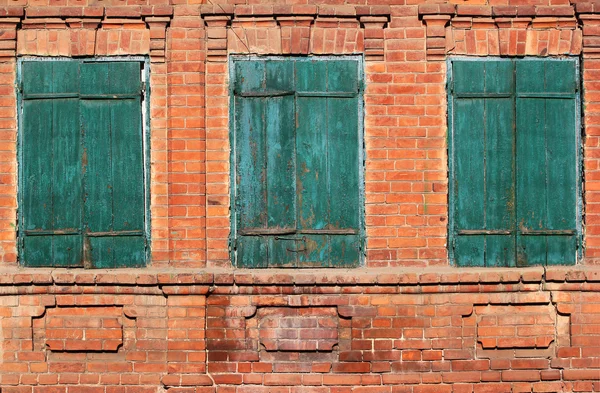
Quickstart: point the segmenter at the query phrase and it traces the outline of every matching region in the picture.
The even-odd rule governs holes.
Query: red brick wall
[[[0,276],[0,350],[0,385],[3,393],[62,392],[134,393],[149,392],[192,393],[224,392],[339,393],[364,392],[600,392],[600,273],[591,268],[536,268],[508,271],[501,269],[460,272],[446,267],[435,274],[408,270],[401,274],[386,274],[364,269],[355,272],[309,271],[293,274],[261,272],[182,273],[148,272],[46,272],[38,270]]]
[[[105,0],[0,0],[0,389],[2,393],[264,393],[600,392],[600,92],[600,7],[597,3],[562,0],[481,0],[452,3],[397,0],[330,1],[227,1]],[[367,266],[352,270],[272,270],[251,272],[231,269],[228,247],[230,207],[228,55],[234,53],[300,55],[365,54],[366,227],[367,231]],[[461,269],[447,265],[447,237],[446,56],[580,56],[583,82],[584,134],[584,257],[578,267],[521,269]],[[21,55],[48,56],[147,55],[150,59],[151,199],[152,259],[145,269],[111,271],[20,269],[17,260],[16,57]]]

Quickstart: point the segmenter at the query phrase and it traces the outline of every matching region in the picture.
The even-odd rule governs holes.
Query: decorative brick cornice
[[[449,54],[484,56],[492,55],[515,56],[531,55],[536,56],[577,55],[582,52],[582,31],[580,27],[586,17],[579,14],[574,6],[499,6],[436,4],[424,4],[419,6],[419,15],[426,26],[427,38],[427,60],[443,60]],[[580,6],[576,9],[584,9],[594,11],[594,6]]]
[[[390,19],[390,6],[327,6],[305,5],[201,5],[200,12],[207,29],[207,60],[212,61],[225,61],[228,53],[285,54],[322,54],[365,53],[366,60],[384,60],[384,30]],[[345,30],[345,34],[334,34],[337,29]]]
[[[165,62],[166,29],[173,15],[173,6],[122,6],[112,7],[94,6],[78,7],[74,6],[56,7],[22,7],[12,6],[0,8],[0,62],[12,60],[17,54],[26,55],[59,56],[92,56],[134,54],[149,54],[152,62]]]

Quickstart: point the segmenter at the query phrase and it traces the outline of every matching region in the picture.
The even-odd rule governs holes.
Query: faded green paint
[[[572,60],[489,60],[483,61],[451,60],[450,100],[451,138],[450,142],[451,194],[450,240],[452,245],[451,256],[458,266],[522,266],[556,264],[574,264],[577,258],[580,215],[578,211],[578,182],[577,87],[576,62]]]
[[[21,263],[27,266],[82,266],[100,268],[143,266],[146,259],[146,247],[142,113],[142,85],[140,81],[140,62],[28,61],[23,61],[21,70],[22,80],[22,108],[20,144],[22,168],[21,223]]]
[[[232,113],[234,159],[233,164],[235,216],[233,262],[240,267],[262,267],[357,266],[361,260],[362,220],[360,173],[362,169],[360,127],[360,62],[356,60],[288,59],[237,59],[233,62]]]

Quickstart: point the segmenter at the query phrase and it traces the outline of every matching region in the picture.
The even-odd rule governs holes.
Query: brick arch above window
[[[207,61],[225,62],[228,54],[287,54],[298,55],[351,54],[364,53],[366,60],[379,61],[384,60],[384,31],[390,19],[390,7],[386,5],[380,6],[326,6],[306,5],[294,6],[284,5],[280,6],[262,5],[253,6],[211,5],[202,5],[200,12],[207,28]]]

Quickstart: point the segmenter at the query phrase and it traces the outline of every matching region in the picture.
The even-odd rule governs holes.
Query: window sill
[[[473,268],[435,267],[414,269],[408,268],[398,268],[396,273],[390,273],[390,269],[361,268],[353,269],[308,269],[304,270],[274,269],[155,269],[151,268],[100,270],[33,268],[0,268],[0,286],[47,286],[51,285],[64,286],[201,286],[207,287],[230,286],[312,286],[337,287],[366,286],[400,286],[420,288],[409,292],[431,292],[426,288],[445,286],[462,287],[504,285],[523,285],[547,283],[600,283],[600,266],[563,266],[520,268]]]

